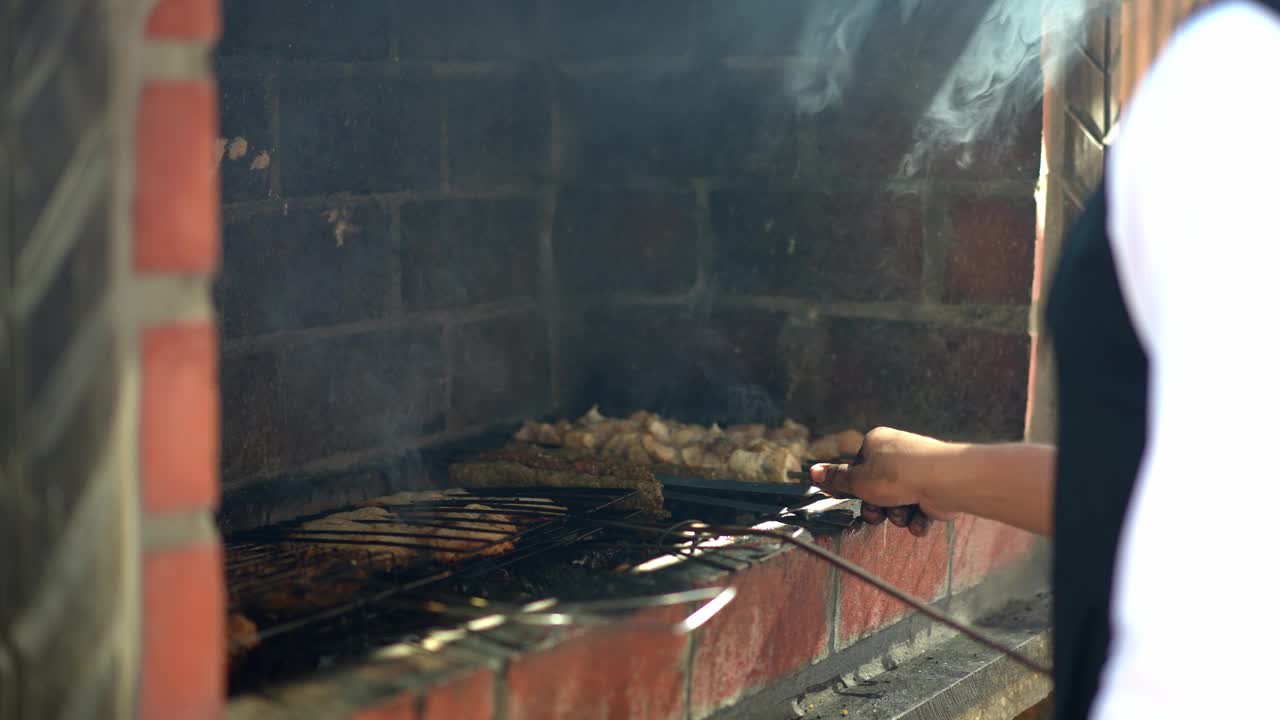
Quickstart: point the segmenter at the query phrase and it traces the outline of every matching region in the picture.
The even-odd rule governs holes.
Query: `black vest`
[[[1138,338],[1121,291],[1107,229],[1106,177],[1066,241],[1047,307],[1047,319],[1057,357],[1059,417],[1054,516],[1054,659],[1056,720],[1085,719],[1095,698],[1110,641],[1110,611],[1117,546],[1146,442],[1148,398],[1148,357]],[[1280,13],[1280,0],[1267,0],[1263,3]]]
[[[1110,637],[1109,610],[1117,544],[1145,444],[1148,376],[1148,360],[1136,335],[1120,289],[1106,226],[1105,178],[1066,242],[1047,308],[1047,318],[1057,357],[1059,417],[1054,514],[1054,651],[1056,719],[1085,718],[1096,692]]]

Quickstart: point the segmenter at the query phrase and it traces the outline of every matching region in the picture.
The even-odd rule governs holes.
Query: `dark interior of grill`
[[[906,176],[899,163],[913,150],[913,122],[943,82],[965,33],[904,28],[886,3],[855,58],[864,68],[839,99],[812,113],[788,93],[797,69],[832,62],[805,44],[817,3],[501,1],[471,3],[307,0],[224,0],[224,36],[215,56],[220,89],[224,257],[215,291],[222,341],[222,503],[230,608],[254,619],[254,647],[231,664],[231,691],[252,691],[364,655],[386,644],[465,625],[475,610],[555,598],[575,602],[671,592],[662,576],[628,571],[674,551],[679,538],[634,529],[694,519],[751,525],[797,501],[765,497],[737,508],[715,493],[667,499],[671,517],[657,521],[617,507],[627,491],[485,489],[393,508],[413,532],[397,540],[372,529],[308,531],[302,525],[396,492],[450,487],[448,466],[507,443],[526,419],[576,418],[594,406],[611,418],[642,410],[684,422],[725,426],[798,420],[817,434],[890,425],[973,439],[1018,438],[1023,428],[1029,355],[1026,322],[1033,262],[1031,247],[1009,247],[999,286],[975,291],[966,280],[975,272],[957,238],[991,195],[1016,208],[995,222],[1033,224],[1039,145],[1038,107],[1015,109],[969,163],[943,151]],[[465,558],[445,563],[425,538],[448,539]],[[976,23],[957,7],[949,22]],[[483,552],[512,539],[509,552]]]

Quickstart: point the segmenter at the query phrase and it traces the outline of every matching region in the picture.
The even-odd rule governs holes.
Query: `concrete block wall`
[[[797,62],[796,33],[814,4],[675,0],[640,4],[494,0],[473,3],[228,0],[219,59],[226,261],[216,290],[222,327],[223,481],[237,490],[291,477],[357,467],[537,414],[582,411],[597,401],[613,413],[646,407],[692,419],[799,419],[823,429],[886,424],[973,438],[1019,437],[1025,420],[1029,347],[1027,331],[1036,219],[1033,192],[1039,168],[1039,113],[1025,115],[1006,147],[979,147],[969,168],[938,157],[921,175],[906,180],[893,176],[910,143],[911,120],[941,81],[950,61],[924,38],[889,32],[871,46],[847,102],[815,116],[798,114],[783,90],[784,71]]]

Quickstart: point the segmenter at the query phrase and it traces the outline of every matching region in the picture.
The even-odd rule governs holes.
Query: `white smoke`
[[[974,143],[984,139],[990,145],[1013,136],[1011,123],[1040,102],[1045,77],[1060,78],[1078,54],[1075,48],[1084,35],[1091,14],[1110,5],[1114,0],[899,0],[902,33],[937,32],[944,10],[953,14],[959,3],[967,3],[974,16],[983,13],[948,73],[916,122],[913,147],[901,163],[901,175],[911,176],[920,170],[928,156],[946,152],[962,165],[969,164]],[[797,53],[816,61],[796,64],[786,79],[786,90],[802,113],[817,113],[843,100],[859,70],[860,52],[874,22],[894,0],[827,0],[816,5],[802,31]]]

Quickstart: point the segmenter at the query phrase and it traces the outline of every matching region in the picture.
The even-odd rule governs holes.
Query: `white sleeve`
[[[1280,507],[1280,447],[1276,418],[1280,403],[1280,179],[1280,20],[1251,3],[1235,2],[1210,11],[1179,34],[1153,69],[1130,107],[1109,161],[1110,235],[1125,299],[1151,362],[1148,443],[1118,552],[1113,603],[1114,637],[1095,718],[1256,716],[1274,710],[1274,651],[1280,644],[1280,626],[1267,616],[1280,580],[1280,538],[1272,518]]]

